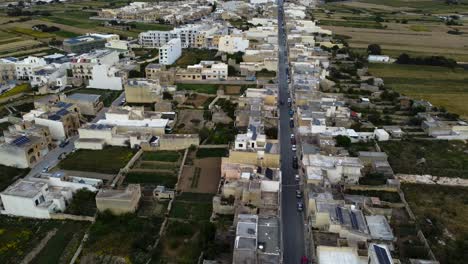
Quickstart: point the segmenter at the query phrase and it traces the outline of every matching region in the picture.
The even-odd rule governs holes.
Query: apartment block
[[[161,47],[159,49],[159,63],[165,65],[170,65],[174,63],[181,55],[182,53],[181,41],[179,38],[176,38],[172,39]]]

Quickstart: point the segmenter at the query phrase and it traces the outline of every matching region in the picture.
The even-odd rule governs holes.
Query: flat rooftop
[[[360,264],[359,258],[356,249],[349,247],[337,247],[321,246],[317,246],[317,253],[318,263],[323,264]]]
[[[43,182],[35,182],[27,181],[20,179],[5,189],[2,193],[3,195],[18,196],[16,197],[32,198],[39,194],[41,189],[47,184]]]
[[[258,246],[260,253],[272,254],[279,255],[280,253],[280,238],[279,221],[277,217],[264,218],[260,217],[258,223]]]
[[[75,93],[67,97],[68,99],[73,100],[80,101],[93,102],[98,102],[101,96],[102,95],[90,94],[79,93]]]

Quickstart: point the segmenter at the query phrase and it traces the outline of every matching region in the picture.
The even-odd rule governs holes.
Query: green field
[[[406,140],[402,141],[395,141],[379,142],[380,147],[386,152],[389,157],[389,162],[395,173],[420,174],[427,174],[444,177],[455,177],[468,178],[468,156],[465,152],[468,148],[468,143],[460,141],[445,141],[439,140],[435,141],[421,140]],[[424,157],[425,163],[418,164],[416,163]]]
[[[4,190],[7,187],[13,182],[14,177],[18,176],[21,177],[25,175],[29,172],[29,169],[20,169],[12,167],[1,165],[0,166],[0,191]]]
[[[218,89],[219,89],[219,85],[217,84],[206,84],[202,83],[198,84],[178,83],[180,84],[177,84],[177,90],[187,91],[191,91],[199,93],[212,94],[216,94]]]
[[[28,35],[35,38],[50,38],[54,37],[54,35],[49,33],[43,32],[38,31],[26,28],[23,28],[17,27],[13,29],[13,31],[18,33]]]
[[[71,154],[65,159],[59,163],[59,168],[66,170],[89,171],[93,172],[113,174],[118,173],[120,169],[124,167],[132,157],[134,154],[133,150],[125,147],[107,147],[102,150],[79,150]]]
[[[28,84],[21,84],[6,92],[0,95],[0,99],[7,98],[11,96],[17,95],[17,94],[30,92],[32,91],[30,85]]]
[[[452,69],[443,67],[416,65],[384,64],[369,64],[369,71],[372,75],[383,78],[385,82],[385,86],[403,94],[407,95],[415,99],[424,99],[429,101],[436,106],[440,107],[444,107],[449,111],[464,117],[468,117],[468,81],[468,71],[461,68]]]
[[[0,218],[0,263],[20,263],[23,258],[45,237],[47,233],[55,228],[59,228],[56,236],[61,233],[60,222],[56,221],[52,221],[2,216]],[[55,250],[57,254],[62,254],[61,247]],[[44,250],[48,249],[47,245]],[[58,263],[56,262],[48,262],[51,263]]]
[[[196,153],[196,157],[198,158],[217,157],[227,157],[229,153],[229,150],[226,148],[199,148]]]
[[[126,182],[129,183],[150,184],[151,185],[161,185],[165,186],[169,188],[174,188],[174,187],[177,182],[177,175],[173,173],[153,172],[131,172],[127,174],[126,178]]]
[[[390,6],[391,7],[405,7],[413,9],[415,12],[426,13],[430,12],[435,14],[439,13],[468,11],[468,0],[459,0],[459,5],[450,5],[441,0],[437,1],[417,0],[359,0],[359,2]]]
[[[145,218],[141,218],[131,214],[116,216],[105,212],[99,215],[95,223],[91,226],[88,239],[84,247],[83,255],[92,254],[96,254],[99,256],[103,256],[107,255],[118,256],[128,259],[129,263],[147,263],[151,256],[152,252],[151,246],[154,245],[155,241],[158,237],[159,231],[163,220],[157,217]]]
[[[89,222],[69,221],[62,221],[58,226],[58,230],[56,234],[48,241],[46,245],[37,256],[33,259],[32,263],[37,264],[62,263],[68,263],[72,258],[76,251],[79,246],[85,232],[85,229],[89,226]]]
[[[197,64],[201,62],[199,61],[206,60],[215,60],[217,51],[216,50],[202,49],[198,49],[190,48],[188,49],[183,49],[183,51],[181,57],[177,60],[173,66],[186,67],[189,65]]]
[[[180,159],[181,153],[176,151],[157,151],[155,152],[144,152],[142,155],[142,160],[148,161],[152,161],[171,162],[176,162]]]
[[[409,184],[403,184],[402,189],[409,204],[413,212],[437,259],[442,264],[459,264],[466,263],[466,254],[468,251],[468,226],[465,221],[468,217],[468,205],[467,201],[468,193],[468,188],[443,186],[439,185]]]

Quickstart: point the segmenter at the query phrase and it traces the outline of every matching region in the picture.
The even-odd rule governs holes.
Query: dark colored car
[[[294,145],[296,144],[296,139],[295,138],[291,138],[291,144]]]
[[[290,127],[293,128],[294,128],[294,120],[290,120]]]
[[[60,149],[61,148],[63,148],[69,144],[69,141],[67,140],[64,141],[59,144]]]
[[[294,114],[294,110],[289,109],[291,110],[289,110],[289,115],[292,117]]]
[[[293,161],[292,165],[294,169],[298,169],[298,160],[296,156],[293,157]]]

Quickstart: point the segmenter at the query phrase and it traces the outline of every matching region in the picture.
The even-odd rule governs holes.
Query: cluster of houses
[[[99,19],[124,21],[155,22],[159,22],[173,24],[185,23],[198,20],[210,14],[213,10],[213,1],[199,1],[192,0],[182,2],[184,3],[166,1],[153,3],[151,2],[132,2],[128,5],[120,8],[112,9],[102,9],[98,14]]]

